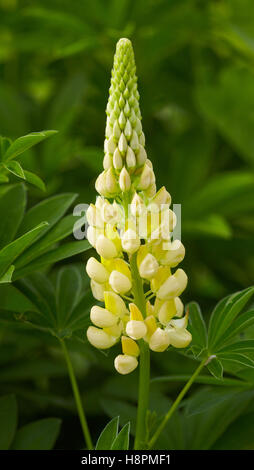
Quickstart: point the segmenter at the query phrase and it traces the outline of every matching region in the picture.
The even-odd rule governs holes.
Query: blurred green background
[[[190,278],[184,301],[197,300],[208,315],[213,305],[223,296],[253,284],[254,267],[254,4],[252,0],[101,0],[0,0],[0,135],[13,138],[42,129],[57,129],[60,133],[22,156],[22,161],[27,168],[41,176],[48,186],[45,194],[29,186],[29,206],[56,193],[74,192],[79,194],[78,201],[88,203],[95,199],[94,181],[102,167],[105,114],[115,44],[121,36],[132,39],[135,51],[147,152],[154,165],[158,186],[165,185],[171,194],[174,203],[182,204],[182,240],[187,249],[184,267]],[[31,357],[43,359],[45,367],[40,374],[27,371],[21,378],[9,373],[3,380],[3,391],[14,391],[21,396],[21,421],[26,422],[29,416],[64,415],[64,429],[57,447],[79,447],[81,440],[78,420],[73,414],[74,406],[66,378],[64,365],[59,363],[53,340],[47,344],[23,332],[23,343],[17,344],[17,336],[14,330],[5,340],[13,352],[14,345],[17,350],[12,359],[22,360],[17,370],[22,370],[22,362]],[[84,344],[74,343],[72,354],[84,388],[90,414],[94,414],[93,432],[98,436],[98,428],[108,420],[103,413],[109,405],[101,405],[98,383],[117,380],[110,360],[86,346],[84,360]],[[183,361],[171,354],[155,360],[157,373],[176,371]],[[123,396],[127,380],[135,383],[135,374],[121,384]],[[73,263],[83,262],[84,255],[71,259]],[[94,376],[85,375],[93,364]]]

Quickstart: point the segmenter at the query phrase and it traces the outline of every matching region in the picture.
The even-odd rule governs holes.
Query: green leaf
[[[4,167],[5,169],[14,174],[14,175],[23,179],[27,179],[25,177],[24,171],[19,162],[13,160],[13,161],[10,162],[5,164]]]
[[[217,379],[222,379],[223,377],[223,368],[222,364],[219,360],[219,359],[215,357],[207,364],[207,367],[211,374]]]
[[[110,450],[112,446],[113,442],[117,436],[118,432],[119,422],[119,416],[114,418],[105,426],[105,427],[101,433],[97,441],[96,445],[95,450]]]
[[[187,312],[189,309],[189,329],[192,335],[192,344],[196,347],[201,350],[205,349],[207,346],[207,331],[206,327],[200,308],[198,304],[194,302],[191,302],[191,303],[187,305]]]
[[[253,294],[254,292],[254,287],[251,287],[236,293],[222,300],[216,307],[213,313],[209,324],[208,337],[208,345],[210,353],[216,352],[214,348],[218,345],[221,337],[226,331],[236,317],[244,307]]]
[[[218,354],[221,354],[234,352],[238,352],[253,353],[254,351],[254,340],[242,340],[223,347],[218,352]]]
[[[6,396],[0,397],[0,450],[7,450],[10,446],[13,439],[16,431],[17,421],[17,405],[16,400],[14,395],[8,395]]]
[[[238,364],[244,365],[245,367],[249,367],[254,368],[254,360],[251,359],[247,356],[243,354],[237,353],[232,353],[234,352],[230,353],[221,353],[219,354],[219,358],[223,360],[223,359],[229,361],[234,362]]]
[[[129,448],[129,443],[130,427],[130,423],[126,423],[126,425],[122,428],[120,432],[113,442],[111,448],[111,450],[128,450]]]
[[[51,246],[55,245],[58,242],[65,238],[72,233],[73,229],[74,223],[77,224],[76,217],[71,214],[66,216],[62,219],[45,235],[38,241],[36,242],[30,247],[20,256],[15,264],[16,268],[22,267],[38,257],[49,250]],[[82,225],[82,221],[80,221],[80,226]]]
[[[252,310],[242,314],[238,317],[235,320],[229,327],[224,334],[224,335],[221,336],[219,344],[223,345],[242,332],[247,330],[248,328],[254,324],[254,310]]]
[[[12,449],[17,450],[51,450],[54,446],[57,438],[59,434],[61,424],[61,420],[56,418],[45,418],[28,424],[19,429],[16,434],[14,441],[12,445]]]
[[[42,222],[42,223],[21,237],[17,239],[13,242],[3,248],[0,252],[0,276],[2,276],[9,267],[15,260],[28,246],[32,244],[35,239],[37,238],[38,234],[42,232],[48,224],[46,222]]]
[[[68,328],[68,319],[70,318],[73,311],[78,302],[81,293],[82,285],[82,281],[79,270],[72,266],[66,266],[59,271],[57,276],[56,295],[57,310],[58,326],[61,328]]]
[[[216,377],[208,375],[199,375],[199,376],[195,378],[195,383],[201,384],[212,385],[227,386],[231,387],[233,386],[240,387],[244,387],[249,386],[249,383],[242,380],[227,378],[217,379]],[[188,375],[180,374],[179,375],[163,376],[154,378],[150,381],[153,383],[154,382],[164,383],[162,382],[187,382],[191,377],[191,375]]]
[[[7,270],[0,278],[0,284],[10,283],[12,280],[13,273],[15,269],[15,266],[13,265],[11,265]]]
[[[217,406],[222,403],[230,399],[239,393],[238,389],[232,390],[225,389],[221,387],[221,388],[214,389],[206,387],[201,390],[197,392],[187,401],[187,405],[185,411],[188,416],[196,415],[197,414],[206,412],[212,408]]]
[[[0,288],[0,308],[4,310],[14,311],[16,313],[24,313],[27,311],[38,310],[31,301],[18,289],[12,285],[2,285]]]
[[[11,139],[4,137],[0,137],[0,162],[3,158],[3,154],[4,155],[8,148],[11,144]]]
[[[43,181],[40,177],[33,173],[29,171],[25,170],[23,170],[26,181],[31,184],[35,186],[43,191],[46,191],[46,189],[45,185]]]
[[[248,413],[240,417],[229,426],[218,440],[213,445],[212,449],[219,450],[249,450],[247,449],[253,450],[254,444],[254,413]]]
[[[11,185],[4,188],[0,194],[0,218],[1,222],[0,227],[0,249],[12,241],[17,231],[23,217],[25,209],[26,203],[26,191],[25,187],[22,183],[18,183],[20,184]]]
[[[24,267],[16,270],[14,274],[14,279],[18,279],[31,273],[31,272],[39,270],[44,267],[62,260],[84,252],[92,248],[86,239],[82,241],[77,241],[64,244],[55,249],[53,249],[44,255],[43,255]]]
[[[5,153],[3,159],[5,162],[13,159],[17,156],[21,154],[33,146],[45,139],[57,133],[57,131],[53,130],[46,130],[48,131],[35,132],[28,134],[17,139],[11,144]]]
[[[40,238],[56,224],[62,217],[74,201],[78,195],[71,193],[67,193],[65,194],[60,194],[44,200],[38,204],[34,206],[26,213],[24,217],[18,233],[20,236],[26,232],[36,225],[46,219],[48,223],[48,227],[40,234]]]

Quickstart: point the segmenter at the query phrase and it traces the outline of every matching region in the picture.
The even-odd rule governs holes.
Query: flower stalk
[[[185,249],[180,240],[172,240],[172,233],[176,223],[176,216],[170,208],[171,197],[164,186],[157,191],[155,175],[151,161],[147,158],[144,133],[142,128],[134,53],[131,43],[128,39],[120,39],[117,44],[106,111],[107,117],[104,146],[103,170],[97,178],[95,186],[99,194],[95,204],[91,204],[86,214],[88,223],[87,238],[96,251],[99,258],[89,258],[86,269],[91,281],[91,289],[96,300],[103,305],[92,307],[90,316],[93,326],[88,326],[87,335],[90,344],[99,349],[107,349],[121,341],[122,353],[115,358],[114,363],[117,372],[124,375],[132,372],[140,365],[139,390],[135,449],[145,448],[146,428],[146,415],[149,404],[150,351],[163,352],[170,346],[181,348],[188,346],[192,338],[187,328],[188,314],[184,314],[184,307],[179,297],[187,286],[187,276],[182,269],[173,270],[184,259]]]

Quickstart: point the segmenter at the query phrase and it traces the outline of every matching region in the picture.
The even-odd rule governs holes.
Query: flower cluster
[[[185,348],[193,338],[187,328],[188,314],[184,314],[184,307],[179,297],[187,286],[187,276],[181,268],[171,272],[184,258],[185,250],[180,240],[172,240],[172,232],[176,223],[176,216],[170,208],[171,198],[164,186],[157,192],[152,164],[146,155],[144,134],[142,130],[134,55],[130,41],[122,38],[117,45],[112,74],[109,100],[106,111],[107,115],[106,136],[105,143],[104,170],[97,179],[96,188],[99,193],[95,205],[91,204],[86,213],[88,223],[87,238],[101,259],[92,257],[88,260],[86,268],[91,281],[91,287],[94,298],[103,303],[103,307],[96,305],[92,307],[90,317],[94,326],[90,326],[87,331],[87,338],[94,347],[101,349],[109,348],[121,340],[122,353],[115,358],[115,367],[120,374],[128,374],[138,366],[139,340],[147,342],[152,351],[163,352],[171,345],[177,348]],[[144,308],[140,308],[135,296],[137,276],[143,290]],[[134,258],[135,264],[135,273],[132,267]]]

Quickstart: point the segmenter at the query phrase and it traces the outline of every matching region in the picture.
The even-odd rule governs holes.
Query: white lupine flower
[[[90,204],[90,205],[86,212],[86,216],[88,224],[95,227],[102,228],[104,227],[104,223],[101,217],[100,213],[96,207],[92,204]]]
[[[135,231],[131,229],[129,229],[125,231],[121,238],[122,246],[123,250],[128,253],[132,254],[138,250],[140,246],[140,240]]]
[[[120,189],[124,192],[129,190],[131,186],[131,179],[129,174],[125,167],[123,167],[120,173],[119,179],[119,183]]]
[[[120,294],[124,294],[128,292],[131,288],[132,284],[129,278],[125,275],[118,271],[114,270],[113,270],[110,275],[109,279],[109,283],[112,288],[116,293]]]
[[[173,347],[178,348],[184,348],[188,346],[192,339],[192,335],[191,334],[188,330],[184,329],[167,328],[167,330],[169,337],[170,343]]]
[[[116,356],[114,363],[115,368],[117,372],[123,375],[129,374],[130,373],[135,370],[138,365],[138,361],[137,361],[136,357],[128,355],[123,354]]]
[[[90,286],[91,286],[92,293],[94,298],[99,301],[103,301],[104,299],[105,285],[103,284],[98,283],[95,281],[91,280]]]
[[[89,342],[95,347],[99,349],[107,349],[111,347],[116,343],[117,339],[117,338],[109,334],[102,329],[93,326],[89,326],[88,330],[87,331],[87,337]]]
[[[113,241],[108,238],[104,235],[99,235],[99,236],[96,242],[96,250],[101,257],[107,259],[115,258],[117,255],[117,249]]]
[[[187,285],[187,276],[181,268],[172,274],[171,270],[183,259],[185,251],[181,241],[172,241],[172,232],[176,224],[176,215],[169,208],[172,199],[164,186],[157,191],[152,162],[147,157],[145,149],[145,137],[142,129],[134,56],[130,41],[122,38],[117,46],[111,83],[109,100],[106,110],[107,117],[104,147],[103,171],[96,180],[96,190],[102,197],[97,198],[96,204],[90,206],[87,212],[88,224],[87,239],[101,257],[101,262],[92,257],[87,262],[86,270],[91,279],[91,288],[95,298],[105,304],[101,307],[96,305],[91,308],[90,317],[94,325],[88,328],[87,333],[88,340],[97,348],[105,349],[111,347],[121,338],[122,353],[115,358],[115,369],[122,374],[129,374],[139,365],[137,359],[142,350],[135,341],[145,341],[153,351],[163,352],[171,345],[178,348],[187,347],[191,340],[191,334],[187,331],[188,313],[183,317],[184,308],[179,296]],[[150,289],[157,295],[154,304],[150,297],[150,290],[146,287],[148,300],[142,312],[134,302],[127,303],[132,297],[139,304],[137,286],[133,284],[138,273],[141,277],[138,289],[143,289],[142,284],[150,283]]]
[[[173,242],[169,244],[169,246],[161,260],[161,264],[165,264],[171,267],[175,267],[176,266],[184,259],[185,253],[185,249],[182,243],[178,240],[174,240]]]
[[[107,269],[97,260],[93,257],[90,257],[88,261],[86,266],[86,270],[89,277],[93,280],[98,283],[105,283],[108,281],[109,277],[109,273]]]
[[[106,309],[99,306],[93,306],[90,313],[90,318],[92,322],[95,326],[103,328],[106,327],[110,327],[118,323],[118,317]]]
[[[155,257],[149,253],[149,254],[146,255],[142,261],[139,266],[139,272],[141,277],[149,280],[153,278],[158,270],[159,266],[159,265]]]
[[[178,269],[175,273],[176,274],[172,275],[162,284],[157,293],[158,298],[163,299],[170,299],[170,298],[179,296],[184,290],[186,288],[188,279],[186,274],[185,273],[182,269]]]
[[[96,228],[92,226],[89,226],[87,230],[87,234],[86,235],[87,239],[91,245],[95,248],[97,239],[98,239],[99,235],[103,234],[103,230],[101,229]]]
[[[144,321],[135,320],[131,320],[127,323],[126,328],[126,334],[131,338],[135,340],[138,340],[142,338],[146,335],[147,331],[147,328],[145,323],[144,322]]]
[[[169,335],[167,331],[160,328],[157,328],[150,338],[149,343],[149,345],[150,349],[156,352],[162,352],[166,350],[170,344],[170,340]]]

